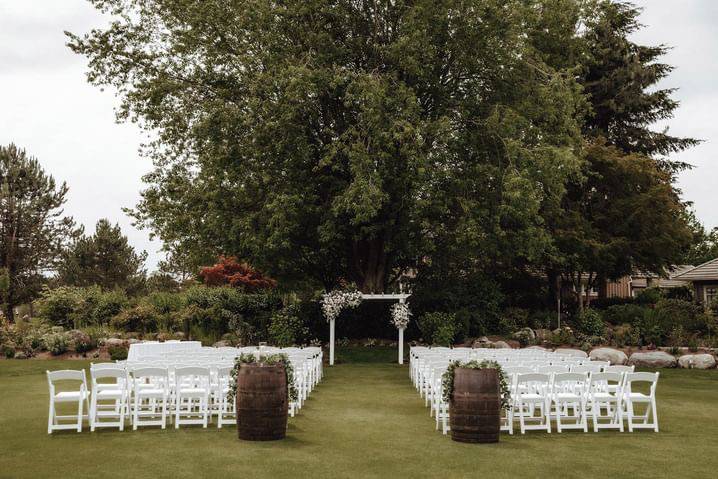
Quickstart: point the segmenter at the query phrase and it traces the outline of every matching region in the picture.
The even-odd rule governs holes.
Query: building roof
[[[718,281],[718,257],[683,273],[676,275],[672,279],[684,281]]]

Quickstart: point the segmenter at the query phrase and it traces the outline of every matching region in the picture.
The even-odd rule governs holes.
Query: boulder
[[[141,343],[142,341],[142,340],[135,338],[131,338],[127,340],[127,344],[134,344]]]
[[[109,338],[104,341],[106,346],[109,348],[112,347],[127,347],[128,343],[127,341],[119,338]]]
[[[537,338],[535,333],[531,328],[525,327],[514,333],[513,336],[515,339],[519,339],[520,336],[523,336],[533,341]]]
[[[482,336],[474,341],[472,344],[473,349],[474,348],[484,348],[488,346],[491,342],[486,336]]]
[[[606,347],[603,347],[592,350],[589,355],[591,360],[604,361],[609,361],[611,365],[625,365],[628,360],[627,355],[622,351],[615,349]]]
[[[554,352],[561,355],[574,357],[581,358],[587,358],[588,354],[584,351],[578,349],[566,348],[557,348]]]
[[[678,357],[678,363],[681,368],[704,369],[710,369],[716,367],[716,359],[710,354],[689,354]]]
[[[222,340],[215,342],[212,346],[216,348],[223,347],[229,347],[232,345],[227,341]]]
[[[174,332],[172,336],[173,336],[174,339],[180,340],[184,340],[185,338],[185,334],[182,332],[177,331],[179,332]]]
[[[70,341],[75,347],[79,344],[90,344],[91,340],[90,336],[84,332],[80,330],[72,330],[67,333],[67,335]]]
[[[15,354],[14,358],[17,359],[28,359],[28,355],[23,351],[19,351]]]
[[[492,343],[493,347],[499,349],[511,349],[511,347],[509,344],[504,341],[497,341]]]
[[[675,357],[663,351],[653,351],[649,352],[637,352],[632,354],[629,359],[628,364],[640,367],[659,368],[671,368],[676,367],[677,361]]]

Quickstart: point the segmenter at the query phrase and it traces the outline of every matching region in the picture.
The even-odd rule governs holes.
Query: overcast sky
[[[106,22],[85,0],[0,0],[0,145],[12,142],[27,149],[57,180],[66,181],[70,189],[66,212],[92,231],[97,220],[104,217],[119,223],[133,246],[149,253],[148,268],[152,271],[161,257],[159,242],[150,242],[148,232],[135,230],[121,209],[137,204],[142,186],[140,178],[152,166],[136,153],[143,136],[133,124],[115,124],[113,109],[119,101],[110,93],[86,84],[84,59],[73,54],[65,47],[64,29],[80,34]],[[638,0],[636,4],[646,7],[641,19],[646,27],[635,38],[645,44],[665,44],[674,47],[664,60],[676,67],[675,73],[660,86],[680,88],[675,96],[682,103],[675,117],[669,124],[672,134],[702,138],[705,143],[674,158],[694,164],[695,169],[682,174],[678,182],[685,199],[693,202],[699,219],[708,227],[718,226],[718,203],[715,192],[718,185],[718,123],[715,118],[718,107],[718,89],[714,86],[718,77],[718,28],[718,0]]]

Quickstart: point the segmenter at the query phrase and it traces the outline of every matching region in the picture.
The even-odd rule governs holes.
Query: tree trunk
[[[383,293],[386,285],[387,269],[387,259],[384,247],[384,242],[383,238],[374,238],[367,240],[361,240],[355,241],[352,245],[353,264],[352,271],[352,276],[356,280],[357,286],[363,293]]]

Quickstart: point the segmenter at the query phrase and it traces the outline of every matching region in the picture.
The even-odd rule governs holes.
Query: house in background
[[[657,287],[664,290],[680,287],[690,287],[690,282],[677,279],[678,276],[695,268],[693,265],[676,265],[669,269],[667,277],[662,277],[653,273],[638,272],[628,277],[630,286],[630,297],[636,297],[639,293],[648,288]]]
[[[696,300],[708,308],[718,300],[718,257],[687,271],[675,277],[676,280],[688,282],[692,284]]]

